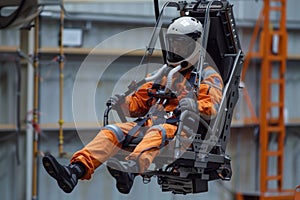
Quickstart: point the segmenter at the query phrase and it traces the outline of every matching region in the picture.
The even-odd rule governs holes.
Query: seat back
[[[208,20],[204,19],[209,11],[210,28],[209,29],[206,50],[218,68],[225,84],[218,114],[215,119],[211,120],[210,125],[200,118],[189,113],[182,114],[179,123],[174,149],[174,158],[179,154],[178,159],[174,161],[172,165],[176,168],[183,168],[179,176],[166,176],[162,173],[156,174],[161,182],[162,188],[166,191],[171,191],[174,193],[187,193],[187,191],[177,187],[178,183],[184,181],[183,179],[186,178],[192,182],[193,187],[188,187],[190,193],[204,192],[208,190],[207,183],[209,181],[219,179],[226,180],[230,180],[232,175],[230,161],[230,157],[226,155],[226,146],[230,136],[230,129],[234,108],[238,99],[238,91],[243,60],[243,56],[236,30],[234,17],[232,11],[232,6],[226,0],[220,1],[210,1],[198,0],[200,1],[184,5],[181,13],[190,16],[195,17],[203,23],[205,28]],[[203,127],[200,127],[196,133],[192,129],[190,134],[185,133],[189,131],[189,127],[185,128],[184,122],[186,119],[193,120],[197,119]],[[180,152],[176,152],[176,148],[180,151],[180,147],[184,146],[183,142],[190,142],[192,148]],[[192,135],[190,141],[184,141],[181,136],[182,131],[187,135]],[[189,173],[188,169],[197,169],[198,172],[196,176],[193,172]],[[207,129],[206,134],[208,136],[203,137],[203,129]],[[208,10],[207,5],[211,5]],[[181,180],[179,177],[183,177]]]
[[[210,30],[209,30],[207,47],[206,51],[211,57],[214,61],[218,68],[220,72],[224,82],[227,83],[229,75],[232,70],[233,57],[241,48],[238,35],[237,34],[235,22],[234,17],[232,10],[233,6],[227,1],[213,1],[210,10]],[[191,16],[196,18],[201,21],[204,25],[205,21],[206,7],[209,1],[200,0],[197,4],[193,4],[186,6],[184,11],[187,12]]]
[[[212,1],[209,11],[210,22],[207,46],[206,50],[209,56],[212,58],[222,77],[225,85],[223,93],[224,93],[223,98],[217,118],[213,122],[213,131],[218,131],[217,135],[219,135],[221,140],[219,145],[222,147],[222,152],[225,152],[226,145],[230,135],[230,128],[233,110],[238,98],[238,92],[241,70],[242,66],[243,56],[236,28],[234,16],[232,11],[233,7],[228,1]],[[205,28],[207,6],[210,1],[201,0],[196,3],[187,4],[184,9],[184,13],[188,13],[188,15],[196,18],[201,21]]]

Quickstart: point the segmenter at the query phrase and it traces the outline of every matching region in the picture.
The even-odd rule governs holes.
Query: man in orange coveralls
[[[74,154],[68,166],[59,164],[53,156],[49,154],[43,157],[43,165],[47,172],[55,179],[62,190],[69,193],[73,190],[79,179],[90,179],[95,169],[107,161],[109,171],[116,180],[116,186],[120,193],[128,194],[133,184],[134,177],[147,169],[154,159],[159,153],[159,149],[168,143],[167,141],[173,139],[177,129],[177,121],[167,120],[176,118],[172,112],[177,108],[182,111],[187,110],[193,111],[199,113],[204,118],[209,119],[215,116],[218,111],[218,107],[222,97],[223,83],[222,79],[218,72],[212,67],[207,65],[203,66],[201,77],[201,81],[197,97],[189,95],[194,92],[194,83],[190,83],[194,72],[195,72],[195,65],[199,59],[199,55],[203,30],[201,22],[194,18],[185,16],[176,19],[171,23],[167,31],[166,38],[168,68],[172,70],[167,75],[163,75],[157,80],[145,83],[136,91],[131,96],[116,95],[110,99],[108,103],[114,106],[120,105],[123,109],[128,111],[128,115],[132,117],[137,117],[150,116],[149,112],[153,107],[153,105],[160,105],[169,118],[165,120],[161,120],[152,113],[150,117],[145,117],[142,126],[147,128],[142,138],[133,151],[125,158],[128,162],[122,163],[109,158],[115,154],[122,146],[131,129],[137,126],[137,122],[129,122],[106,125],[100,131],[93,140],[82,149]],[[156,95],[161,91],[166,91],[166,89],[172,91],[175,97],[169,98]],[[137,130],[135,136],[142,131]]]

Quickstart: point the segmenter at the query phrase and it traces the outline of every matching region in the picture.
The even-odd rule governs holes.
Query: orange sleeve
[[[150,98],[148,94],[148,89],[151,88],[153,83],[152,82],[148,82],[143,85],[135,92],[130,96],[127,96],[125,100],[125,104],[128,110],[128,115],[131,117],[140,117],[146,115],[150,107],[147,104],[147,100]]]
[[[203,78],[201,82],[200,87],[198,98],[198,105],[201,116],[206,119],[210,119],[216,116],[217,113],[222,99],[223,89],[224,85],[221,77],[219,73],[217,73],[212,67],[208,67],[204,69],[204,75],[201,77]]]

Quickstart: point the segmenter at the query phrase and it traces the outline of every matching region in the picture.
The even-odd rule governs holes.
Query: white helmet
[[[184,16],[177,19],[172,22],[167,30],[166,36],[167,64],[174,66],[182,65],[182,71],[194,65],[198,61],[201,44],[203,29],[201,22],[195,18],[187,16]]]

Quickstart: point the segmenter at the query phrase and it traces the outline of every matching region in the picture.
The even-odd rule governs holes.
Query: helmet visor
[[[191,55],[192,55],[194,51],[196,46],[196,41],[191,38],[185,35],[172,34],[168,34],[166,35],[166,39],[167,57],[168,61],[173,62],[178,62],[182,61],[186,59]]]

